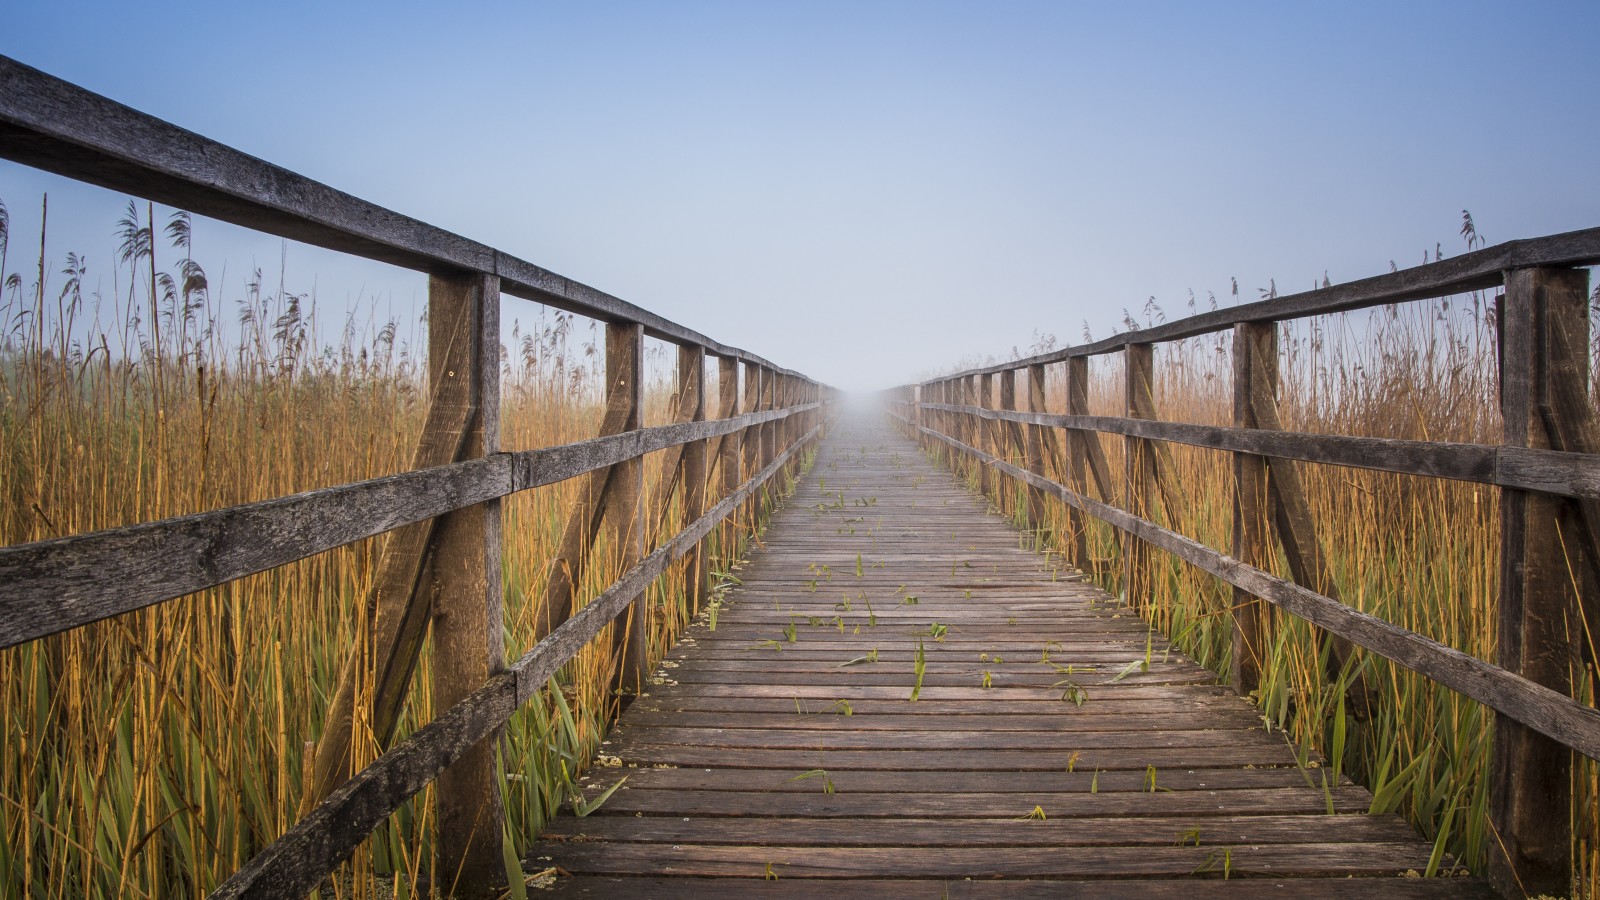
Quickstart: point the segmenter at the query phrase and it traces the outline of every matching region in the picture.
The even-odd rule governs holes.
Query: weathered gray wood
[[[1257,455],[1235,452],[1233,456],[1234,481],[1233,556],[1248,565],[1264,569],[1272,559],[1267,539],[1270,515],[1267,488],[1268,472],[1266,459]],[[1278,381],[1277,325],[1248,323],[1235,326],[1233,349],[1233,423],[1238,428],[1253,429],[1258,427],[1252,403],[1253,386],[1260,381],[1266,390],[1275,393]],[[1271,634],[1270,606],[1240,587],[1233,587],[1231,681],[1236,691],[1245,696],[1259,689],[1261,672]]]
[[[464,700],[504,669],[500,499],[451,512],[437,521],[428,569],[433,641],[433,698],[438,707],[447,709]],[[430,380],[460,379],[469,385],[468,426],[459,454],[463,458],[482,457],[498,451],[500,407],[500,296],[497,278],[477,275],[451,279],[429,278]],[[500,880],[503,826],[496,730],[468,748],[456,762],[437,776],[434,877],[455,897],[486,897]],[[469,340],[446,343],[447,335],[460,332],[462,322]],[[393,715],[397,716],[407,685],[399,684]],[[420,654],[420,641],[408,651]]]
[[[681,479],[683,486],[681,524],[686,527],[705,513],[708,473],[708,441],[695,441],[683,446]],[[680,393],[692,395],[689,421],[700,422],[706,420],[705,371],[706,356],[702,347],[680,347],[678,363]],[[685,589],[689,598],[691,615],[697,614],[704,595],[708,570],[705,543],[700,542],[689,552],[687,565]],[[797,418],[791,417],[785,422],[796,422]]]
[[[505,293],[608,322],[639,323],[653,337],[702,347],[710,353],[772,366],[759,356],[717,343],[701,334],[627,302],[461,236],[372,204],[115,102],[0,55],[0,156],[34,167],[295,240],[423,272],[455,276],[467,271],[499,276]]]
[[[1582,451],[1561,452],[1542,449],[1260,430],[1101,416],[1040,414],[989,410],[955,404],[926,404],[932,410],[948,409],[968,414],[1053,427],[1091,430],[1264,456],[1490,484],[1584,498],[1600,498],[1600,456]]]
[[[1039,425],[1028,425],[1027,430],[1027,449],[1026,456],[1029,470],[1043,477],[1048,477],[1053,467],[1059,463],[1059,451],[1054,431]],[[1043,365],[1034,365],[1026,369],[1028,406],[1031,412],[1042,413],[1047,412],[1046,397],[1046,373]],[[1048,528],[1048,506],[1045,493],[1029,487],[1030,520],[1036,528]]]
[[[1497,655],[1500,666],[1564,696],[1573,693],[1572,673],[1580,668],[1578,647],[1587,641],[1581,618],[1580,584],[1589,567],[1581,562],[1585,550],[1578,510],[1557,496],[1506,489],[1501,498],[1501,563]],[[1497,840],[1489,851],[1489,880],[1504,896],[1569,895],[1573,876],[1571,846],[1572,758],[1557,736],[1539,733],[1509,711],[1497,707],[1492,748],[1490,814]],[[1553,430],[1545,423],[1562,412],[1549,403],[1553,376],[1581,376],[1587,392],[1588,341],[1551,340],[1552,333],[1588,334],[1587,273],[1580,270],[1524,269],[1510,272],[1497,316],[1501,331],[1501,397],[1505,444],[1518,447],[1549,448]]]
[[[1483,704],[1591,758],[1600,760],[1600,712],[1528,679],[1350,607],[1237,560],[1120,509],[1083,496],[1062,485],[1042,479],[937,432],[927,432],[931,437],[986,462],[997,470],[1036,485],[1085,512],[1173,554],[1192,565],[1308,621]]]
[[[645,555],[645,511],[642,504],[643,458],[635,458],[614,465],[605,498],[608,549],[623,573],[634,568]],[[630,431],[641,427],[644,401],[644,335],[640,325],[608,325],[606,331],[606,369],[608,389],[625,410],[622,428]],[[624,694],[636,695],[642,691],[647,672],[649,618],[644,604],[632,601],[618,617],[613,632],[613,647],[617,655],[616,686]]]
[[[735,491],[740,482],[741,432],[733,432],[721,438],[716,451],[718,474],[717,488],[713,496],[725,499]],[[719,358],[718,385],[719,393],[718,414],[720,418],[733,418],[739,412],[739,361],[729,358]],[[719,550],[723,557],[722,563],[725,569],[734,543],[733,538],[737,523],[731,519],[720,527]]]
[[[1139,518],[1154,520],[1152,490],[1157,479],[1152,441],[1132,436],[1126,438],[1123,507]],[[1150,549],[1133,533],[1125,531],[1120,534],[1123,575],[1122,585],[1125,601],[1145,615],[1153,606],[1151,569],[1152,557]],[[1125,414],[1130,418],[1140,418],[1144,406],[1140,398],[1147,398],[1152,390],[1153,347],[1149,344],[1129,344],[1124,349],[1124,388]]]
[[[1109,498],[1106,488],[1109,475],[1103,451],[1097,434],[1069,428],[1066,432],[1067,480],[1075,491],[1089,495],[1088,468],[1092,463],[1097,466],[1093,473],[1103,497]],[[1089,361],[1086,357],[1066,361],[1067,397],[1069,415],[1080,416],[1087,415],[1089,409],[1087,389]],[[1080,510],[1068,505],[1067,510],[1074,564],[1082,571],[1099,574],[1099,567],[1090,559],[1087,541],[1087,522]]]

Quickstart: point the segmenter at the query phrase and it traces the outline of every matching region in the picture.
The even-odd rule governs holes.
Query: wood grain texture
[[[1600,457],[1586,451],[1542,449],[1303,433],[1102,416],[1044,414],[981,409],[957,404],[929,403],[927,408],[1010,421],[1175,442],[1208,448],[1271,457],[1490,484],[1590,499],[1600,498]]]
[[[501,502],[498,498],[453,511],[437,520],[424,584],[418,586],[427,598],[416,604],[431,611],[433,702],[447,709],[462,701],[504,669]],[[500,298],[498,278],[474,275],[450,279],[430,277],[429,330],[465,332],[470,338],[447,347],[430,333],[430,379],[435,382],[459,380],[468,384],[466,427],[458,454],[463,460],[498,452],[500,403]],[[493,864],[502,859],[503,814],[496,751],[498,728],[466,749],[460,758],[437,776],[435,798],[437,818],[434,871],[454,896],[477,899],[488,896],[499,880]],[[381,685],[377,700],[392,705],[395,719],[410,690],[409,679]],[[421,649],[420,634],[415,644],[404,649],[412,655],[412,668]],[[379,745],[390,744],[392,726]]]
[[[917,447],[868,415],[843,419],[820,448],[817,462],[722,602],[714,631],[704,619],[689,630],[600,748],[609,765],[592,767],[582,783],[588,797],[617,788],[588,818],[557,817],[534,847],[528,868],[560,867],[555,894],[635,888],[651,896],[684,896],[684,891],[785,896],[843,895],[918,896],[930,885],[1017,884],[1022,891],[1084,891],[1191,875],[1219,877],[1225,857],[1231,874],[1322,879],[1337,873],[1370,887],[1407,887],[1398,874],[1425,867],[1430,848],[1395,816],[1367,817],[1371,797],[1349,781],[1323,785],[1324,768],[1300,769],[1282,737],[1262,731],[1254,711],[1109,596],[1026,548],[1024,537],[951,476],[934,468]],[[1082,705],[1062,694],[1083,690]]]
[[[1582,562],[1588,550],[1580,507],[1558,496],[1508,489],[1501,495],[1501,558],[1497,661],[1505,669],[1564,695],[1575,691],[1571,673],[1581,669],[1580,646],[1588,642],[1582,622],[1582,595],[1591,567]],[[1587,273],[1580,270],[1533,269],[1510,272],[1497,317],[1501,332],[1501,403],[1506,445],[1544,450],[1574,429],[1561,420],[1563,412],[1591,416],[1586,397],[1578,411],[1551,402],[1553,377],[1587,377]],[[1492,748],[1489,816],[1500,841],[1489,852],[1489,880],[1501,893],[1568,894],[1572,878],[1570,817],[1551,813],[1572,803],[1572,754],[1559,742],[1508,715],[1496,715]]]

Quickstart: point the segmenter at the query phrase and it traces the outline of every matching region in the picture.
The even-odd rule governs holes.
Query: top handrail
[[[937,383],[1120,351],[1127,346],[1179,340],[1228,329],[1238,324],[1283,321],[1450,295],[1500,285],[1506,270],[1522,268],[1600,265],[1600,226],[1548,236],[1509,241],[1449,259],[1332,286],[1200,313],[1151,327],[1117,334],[1100,340],[1032,356],[929,378],[923,383]]]
[[[714,356],[736,359],[810,381],[801,373],[779,367],[757,355],[725,344],[635,305],[487,245],[350,195],[0,55],[0,157],[61,175],[294,240],[430,274],[478,273],[499,276],[501,292],[611,323],[639,324],[648,336],[702,348]]]

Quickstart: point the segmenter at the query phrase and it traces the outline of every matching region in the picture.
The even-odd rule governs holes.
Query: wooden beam
[[[437,521],[429,567],[433,641],[433,697],[437,709],[448,709],[475,693],[504,669],[501,547],[501,501],[496,499],[452,512]],[[497,278],[476,275],[458,279],[430,278],[429,294],[430,349],[429,369],[431,382],[462,378],[470,383],[469,428],[459,455],[468,459],[498,452],[500,408],[500,292]],[[496,731],[468,747],[457,761],[438,776],[435,797],[437,815],[434,874],[437,883],[449,886],[448,895],[466,898],[487,897],[503,880],[503,821]],[[466,322],[469,341],[449,340],[459,329],[458,322]]]
[[[1600,457],[1588,451],[1565,451],[1432,441],[1423,441],[1252,429],[1147,420],[1120,416],[1065,415],[983,410],[978,407],[932,403],[927,408],[1008,421],[1174,442],[1206,448],[1342,466],[1488,484],[1600,500]]]
[[[1232,554],[1243,563],[1266,570],[1273,556],[1268,540],[1270,514],[1267,459],[1253,454],[1235,452],[1232,459],[1235,479]],[[1252,400],[1256,384],[1274,395],[1278,384],[1278,349],[1276,324],[1245,323],[1235,327],[1233,349],[1233,424],[1239,428],[1258,428]],[[1231,680],[1235,691],[1246,696],[1258,690],[1271,632],[1270,606],[1243,588],[1233,587]]]
[[[637,565],[644,556],[645,527],[642,502],[643,458],[635,458],[612,466],[612,478],[606,496],[607,545],[620,570],[625,572]],[[644,365],[644,333],[639,325],[608,325],[606,331],[606,372],[608,393],[627,409],[622,430],[634,430],[642,426]],[[637,596],[617,618],[613,633],[614,649],[618,657],[616,683],[618,693],[636,696],[642,692],[648,669],[648,617],[645,602]]]
[[[719,476],[715,496],[721,499],[730,496],[740,484],[739,462],[741,453],[740,443],[742,432],[736,431],[724,436],[718,444],[717,451]],[[718,358],[718,418],[730,419],[739,413],[739,362],[731,358]],[[725,569],[733,557],[737,533],[737,523],[731,519],[720,527],[719,551],[722,555],[720,563]]]
[[[1588,640],[1582,625],[1582,590],[1585,573],[1581,512],[1562,498],[1534,492],[1503,490],[1501,501],[1501,554],[1498,661],[1503,668],[1563,695],[1573,694],[1572,674],[1581,666],[1577,648]],[[1489,880],[1505,896],[1569,895],[1573,876],[1571,839],[1572,761],[1569,749],[1500,708],[1495,718],[1490,781]],[[1506,445],[1547,449],[1567,428],[1561,407],[1550,403],[1552,378],[1580,378],[1586,393],[1588,382],[1588,344],[1587,273],[1580,270],[1521,269],[1510,272],[1499,308],[1502,410]]]
[[[683,498],[681,517],[682,525],[687,526],[700,518],[705,513],[708,475],[708,441],[697,441],[683,446],[682,463]],[[693,399],[689,413],[690,421],[706,421],[705,370],[706,357],[702,347],[680,347],[678,361],[680,394],[692,394]],[[702,540],[689,552],[686,569],[685,588],[689,601],[691,618],[697,614],[704,595],[707,573],[707,557],[705,544]]]
[[[1029,425],[1027,429],[1027,444],[1025,456],[1029,470],[1040,476],[1046,476],[1049,469],[1048,463],[1056,458],[1054,433],[1043,426]],[[1028,406],[1030,411],[1038,413],[1047,412],[1045,367],[1041,364],[1026,368]],[[1030,488],[1029,499],[1029,517],[1035,528],[1042,532],[1048,528],[1048,508],[1045,494],[1036,488]]]
[[[1154,520],[1151,493],[1156,476],[1151,441],[1129,436],[1125,441],[1125,473],[1123,506],[1130,514],[1143,519]],[[1121,539],[1124,574],[1123,593],[1124,601],[1143,613],[1153,605],[1150,549],[1135,534],[1124,532]],[[1131,418],[1140,418],[1141,396],[1148,397],[1151,392],[1153,349],[1151,344],[1129,344],[1124,349],[1125,414]]]

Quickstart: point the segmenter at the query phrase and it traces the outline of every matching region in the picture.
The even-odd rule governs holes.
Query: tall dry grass
[[[1333,683],[1326,675],[1329,644],[1302,621],[1277,611],[1258,702],[1268,720],[1309,757],[1313,750],[1325,755],[1335,774],[1347,774],[1373,791],[1375,812],[1399,811],[1435,843],[1440,870],[1452,859],[1480,871],[1493,838],[1487,823],[1492,714],[1479,704],[1366,652]],[[1307,432],[1495,444],[1502,438],[1492,297],[1481,293],[1306,320],[1280,328],[1280,408],[1285,428]],[[1300,469],[1316,526],[1344,601],[1487,661],[1495,658],[1499,549],[1498,491],[1488,486],[1306,463]],[[1156,553],[1149,616],[1187,653],[1225,678],[1231,662],[1231,588],[1165,554]],[[1232,333],[1156,345],[1153,394],[1162,419],[1223,426],[1232,422]],[[1231,550],[1233,473],[1229,453],[1170,444],[1183,502],[1177,530],[1224,552]],[[1600,896],[1600,786],[1594,765],[1582,760],[1577,776],[1573,854],[1582,896]],[[1124,415],[1122,355],[1112,354],[1091,360],[1091,414]],[[1089,549],[1103,587],[1116,596],[1124,590],[1116,537],[1109,525],[1089,523]],[[1342,701],[1356,667],[1380,699],[1371,718],[1360,719]],[[1123,506],[1123,438],[1101,435],[1115,483],[1112,501]],[[1008,482],[995,499],[1003,511],[1027,525],[1023,489]],[[1052,365],[1047,372],[1049,409],[1065,413],[1065,367]],[[1049,505],[1055,551],[1071,553],[1064,507]],[[1125,316],[1129,329],[1157,323],[1165,314],[1152,300],[1138,320]],[[1274,546],[1272,572],[1290,577],[1281,549]],[[1575,673],[1588,703],[1595,672]],[[1157,504],[1156,521],[1171,526]]]
[[[110,268],[111,296],[92,294],[96,273],[74,252],[61,270],[44,253],[24,263],[0,209],[0,546],[108,528],[393,473],[407,468],[424,414],[426,352],[423,323],[346,318],[336,330],[319,327],[315,297],[270,287],[259,269],[237,287],[213,284],[191,254],[193,221],[185,214],[132,203],[116,229],[119,255]],[[122,617],[0,652],[0,895],[37,898],[202,896],[296,820],[309,742],[317,739],[335,678],[354,643],[382,544],[381,536]],[[592,757],[607,721],[610,658],[587,650],[509,724],[502,747],[509,846],[519,855]],[[521,319],[502,355],[502,446],[530,449],[594,436],[598,427],[604,349],[595,329],[564,313],[528,315],[532,308],[504,312]],[[509,659],[528,649],[536,598],[577,486],[575,480],[519,494],[504,503],[505,632]],[[429,877],[431,793],[425,792],[379,828],[333,891],[340,896],[406,895]],[[651,589],[653,659],[659,657],[688,619],[681,566]],[[665,422],[673,386],[669,347],[651,345],[646,424]],[[399,734],[403,736],[434,715],[426,648]],[[602,541],[579,595],[593,596],[617,573]],[[725,569],[756,522],[746,521],[713,551],[713,567]],[[662,452],[646,460],[646,493],[660,474]]]

